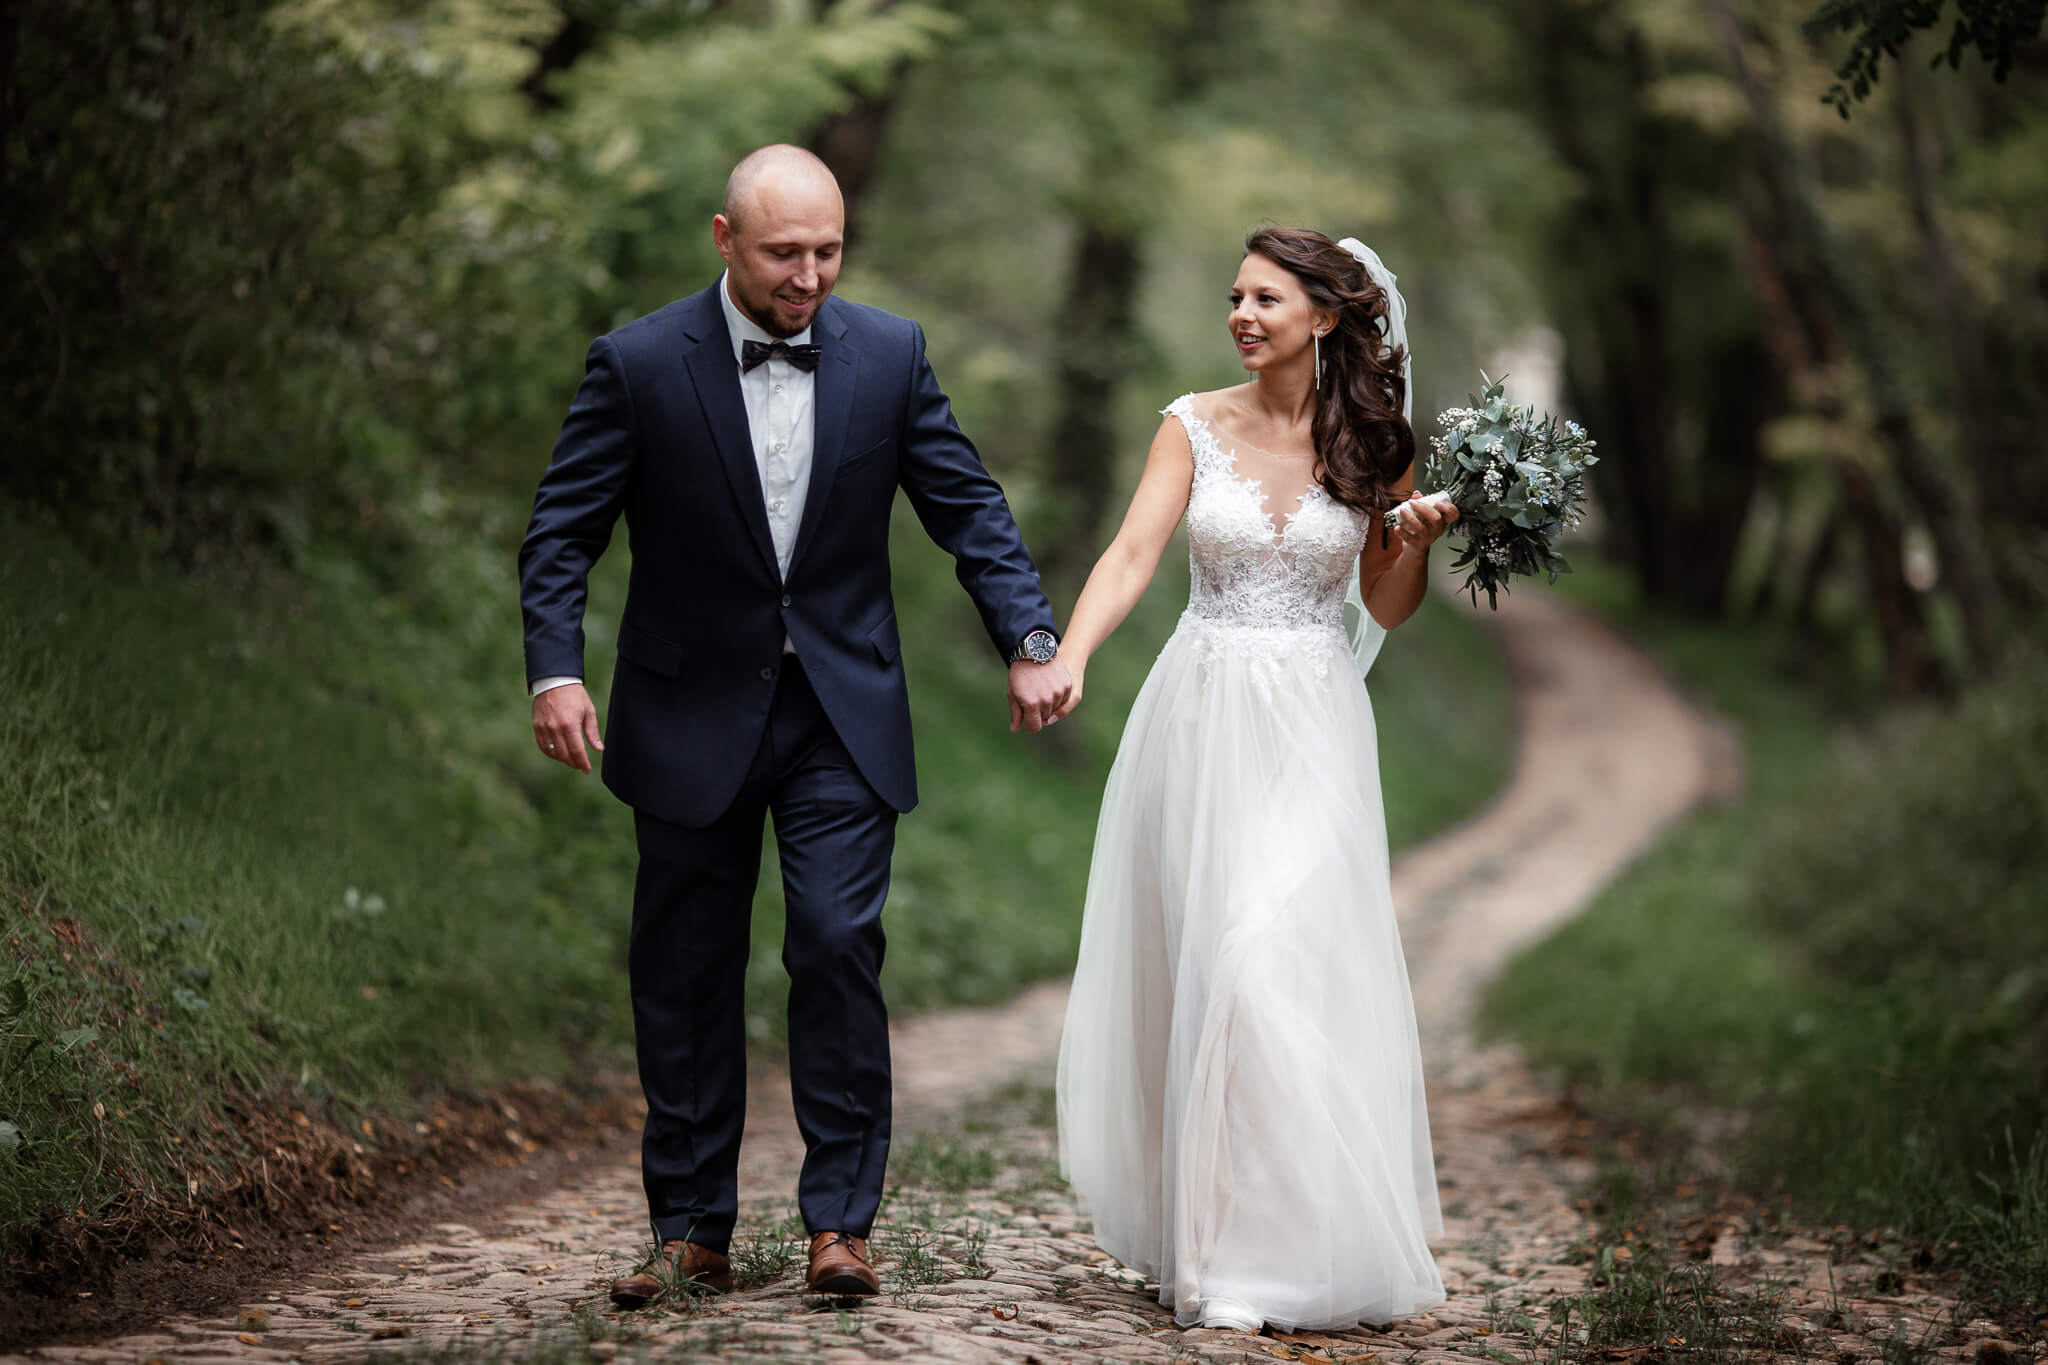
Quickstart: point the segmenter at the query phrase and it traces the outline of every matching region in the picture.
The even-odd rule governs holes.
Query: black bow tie
[[[743,341],[741,362],[744,373],[771,359],[781,359],[806,372],[815,371],[820,361],[821,347],[815,344],[792,345],[780,340],[767,344],[751,340]]]

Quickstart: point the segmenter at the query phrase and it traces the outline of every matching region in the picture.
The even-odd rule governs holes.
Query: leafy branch
[[[1825,0],[1802,27],[1810,38],[1837,32],[1855,32],[1850,52],[1836,70],[1837,81],[1822,98],[1847,119],[1851,104],[1865,99],[1878,81],[1884,58],[1898,58],[1903,47],[1917,32],[1938,27],[1947,6],[1945,0]],[[1963,54],[1972,47],[1993,69],[1994,80],[2005,82],[2018,46],[2038,37],[2048,14],[2048,0],[1956,0],[1957,15],[1945,48],[1929,65],[1938,66],[1945,60],[1952,69],[1960,69]]]

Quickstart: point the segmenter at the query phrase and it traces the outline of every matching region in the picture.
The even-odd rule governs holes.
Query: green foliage
[[[374,394],[413,347],[387,276],[420,240],[411,225],[435,200],[440,165],[419,131],[435,112],[432,84],[405,65],[351,58],[320,25],[282,23],[271,0],[177,0],[141,9],[59,0],[26,8],[11,20],[10,113],[3,146],[9,261],[0,276],[0,305],[12,321],[0,343],[0,418],[12,434],[4,478],[13,491],[98,517],[108,532],[140,530],[191,558],[255,536],[303,537],[309,523],[334,526],[384,496],[395,479]]]
[[[2048,827],[2048,708],[2022,654],[2009,675],[1967,696],[1954,711],[1887,716],[1866,733],[1843,733],[1839,718],[1791,685],[1774,650],[1731,634],[1648,625],[1669,660],[1743,730],[1749,788],[1740,802],[1683,826],[1569,926],[1511,966],[1486,1006],[1489,1025],[1524,1037],[1538,1057],[1595,1086],[1603,1104],[1626,1111],[1658,1087],[1749,1113],[1738,1157],[1743,1178],[1786,1191],[1811,1218],[1897,1228],[1931,1242],[1959,1241],[1984,1294],[2002,1303],[2038,1302],[2048,1268],[2048,1239],[2010,1233],[2043,1213],[2040,1167],[2048,1151],[2048,1005],[2039,965],[2048,955],[2039,903],[2048,863],[2039,831]]]
[[[341,1121],[366,1109],[408,1110],[443,1093],[538,1075],[573,1078],[619,1055],[630,1024],[616,975],[619,924],[591,908],[628,897],[631,869],[577,828],[574,792],[529,790],[512,763],[524,738],[493,696],[490,716],[468,708],[488,687],[459,631],[400,616],[393,601],[259,590],[230,602],[186,584],[135,577],[136,563],[92,563],[51,529],[10,515],[0,545],[0,574],[13,601],[0,626],[0,932],[9,946],[0,975],[0,1115],[20,1134],[0,1183],[0,1243],[10,1251],[47,1210],[87,1209],[88,1221],[140,1190],[220,1191],[245,1156],[230,1115],[297,1107]]]
[[[1899,58],[1902,49],[1916,33],[1938,27],[1948,6],[1943,0],[1825,0],[1804,25],[1809,36],[1845,31],[1855,35],[1850,51],[1836,70],[1837,81],[1822,98],[1848,119],[1851,104],[1865,99],[1878,81],[1884,57]],[[2045,0],[1957,0],[1957,14],[1945,48],[1934,61],[1946,60],[1951,69],[1960,69],[1963,54],[1973,47],[1982,61],[1992,65],[1994,78],[2002,83],[2009,74],[2017,47],[2038,37],[2048,10]]]

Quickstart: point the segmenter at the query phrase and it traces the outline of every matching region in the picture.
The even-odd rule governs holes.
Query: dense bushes
[[[66,508],[70,520],[121,534],[142,528],[189,560],[237,543],[360,520],[392,479],[378,437],[391,405],[376,372],[403,366],[412,332],[393,278],[437,187],[424,138],[433,87],[400,64],[367,59],[319,27],[282,22],[273,0],[173,0],[144,7],[51,0],[15,12],[3,154],[9,257],[0,271],[0,415],[12,448],[0,477],[11,494]]]
[[[1523,1036],[1537,1056],[1587,1084],[1605,1107],[1642,1115],[1645,1089],[1740,1110],[1746,1117],[1734,1158],[1744,1180],[1786,1193],[1805,1216],[1867,1228],[1889,1226],[1934,1245],[1955,1241],[1987,1292],[2011,1303],[2048,1303],[2048,913],[2048,706],[2037,651],[2019,648],[2001,676],[1949,708],[1886,715],[1856,732],[1782,678],[1774,651],[1726,633],[1652,626],[1678,667],[1743,728],[1750,785],[1742,801],[1683,827],[1575,922],[1514,964],[1487,1004],[1491,1025]]]

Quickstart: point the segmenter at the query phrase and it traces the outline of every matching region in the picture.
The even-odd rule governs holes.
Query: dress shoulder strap
[[[1196,410],[1194,393],[1183,393],[1161,411],[1162,415],[1175,417],[1181,424],[1188,438],[1196,467],[1202,469],[1210,467],[1213,463],[1212,455],[1215,447],[1215,439],[1207,423]]]

